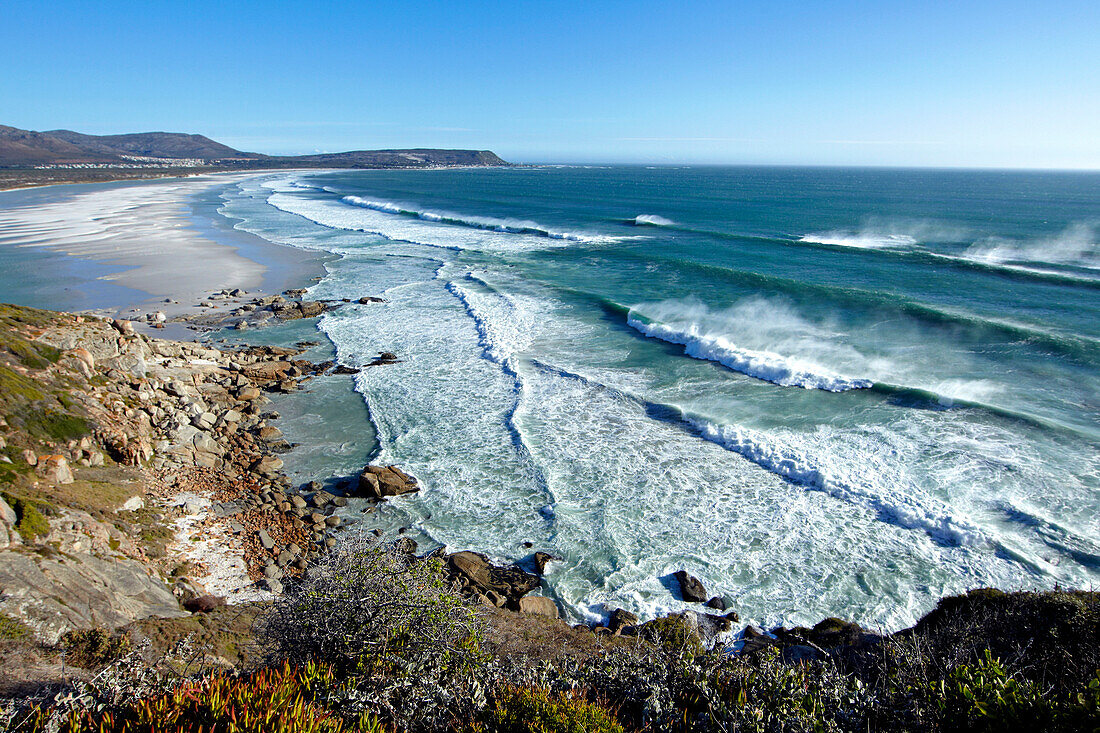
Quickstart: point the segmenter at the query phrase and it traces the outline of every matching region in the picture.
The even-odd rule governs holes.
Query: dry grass
[[[599,636],[587,629],[575,629],[563,621],[535,615],[518,613],[503,609],[486,609],[483,614],[486,621],[483,643],[484,649],[497,657],[516,661],[523,660],[533,663],[562,661],[567,659],[583,661],[605,654],[610,649],[634,647],[645,643],[636,637]]]

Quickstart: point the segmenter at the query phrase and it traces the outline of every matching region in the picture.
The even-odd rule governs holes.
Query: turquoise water
[[[683,606],[669,590],[668,573],[687,567],[749,620],[805,624],[833,614],[890,629],[909,624],[944,594],[982,585],[1018,588],[1096,585],[1100,571],[1100,174],[753,168],[541,167],[485,170],[284,173],[226,186],[220,212],[239,227],[271,241],[338,254],[310,295],[317,298],[386,297],[386,304],[346,305],[320,320],[342,363],[358,367],[385,349],[401,356],[400,365],[365,370],[354,379],[376,433],[376,461],[399,463],[420,478],[424,491],[389,504],[382,515],[428,542],[522,559],[525,541],[560,555],[545,588],[578,619],[593,620],[619,605],[649,616]],[[332,452],[333,472],[347,470],[368,439],[353,435],[354,449]],[[345,444],[331,426],[332,418],[324,445]],[[325,450],[313,450],[310,469],[325,463]],[[325,401],[310,413],[324,426]]]

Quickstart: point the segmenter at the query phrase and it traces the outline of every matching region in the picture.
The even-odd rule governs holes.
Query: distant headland
[[[295,156],[274,156],[237,150],[201,135],[169,132],[151,132],[110,135],[89,135],[67,130],[38,132],[0,125],[0,189],[58,183],[91,182],[137,178],[152,178],[210,172],[302,168],[423,168],[509,165],[492,151],[418,148],[412,149],[363,150]]]

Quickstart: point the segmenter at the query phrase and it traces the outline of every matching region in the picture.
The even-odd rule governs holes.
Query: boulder
[[[558,608],[552,599],[539,596],[527,596],[519,599],[518,606],[520,612],[530,614],[543,616],[554,619],[560,618]]]
[[[132,335],[134,332],[133,324],[127,320],[115,319],[111,321],[111,326],[119,333],[124,336]]]
[[[21,456],[24,462],[29,466],[36,466],[39,459],[33,450],[25,449],[21,452]]]
[[[273,549],[275,547],[275,543],[268,533],[264,530],[260,530],[257,534],[258,539],[264,549],[269,550]]]
[[[251,385],[247,385],[240,388],[237,392],[237,399],[244,401],[252,401],[261,397],[261,391],[257,388]]]
[[[685,601],[701,603],[707,601],[707,595],[705,587],[700,580],[682,569],[673,573],[680,586],[681,595]]]
[[[262,442],[273,443],[283,439],[283,433],[277,427],[266,425],[258,431],[257,436]]]
[[[360,493],[373,498],[381,498],[401,495],[414,492],[419,489],[416,479],[405,473],[395,466],[384,467],[367,465],[359,477],[359,489]]]
[[[314,493],[310,499],[310,501],[314,507],[321,508],[332,502],[336,497],[332,494],[323,490],[319,490]]]
[[[145,507],[145,502],[143,497],[139,496],[133,496],[126,500],[116,511],[121,512],[130,512],[137,511]]]
[[[697,625],[703,638],[707,640],[712,640],[719,634],[727,632],[732,629],[732,622],[737,618],[735,613],[732,619],[727,617],[712,614],[696,613]]]
[[[546,566],[552,561],[560,561],[561,558],[548,553],[539,551],[534,553],[533,559],[539,574],[541,575],[545,573]]]
[[[705,604],[708,607],[717,610],[722,611],[726,610],[727,607],[724,599],[719,596],[715,596],[708,600]]]
[[[612,611],[609,618],[608,627],[613,633],[617,633],[626,627],[632,627],[637,625],[639,621],[637,615],[620,608]]]
[[[250,365],[242,370],[245,375],[251,379],[266,381],[279,381],[283,380],[293,365],[289,362],[285,361],[268,361]],[[238,399],[246,399],[239,394]]]
[[[812,628],[809,635],[809,640],[814,644],[822,648],[832,648],[842,646],[859,646],[873,639],[877,636],[868,632],[857,624],[833,617],[822,620]]]
[[[263,456],[252,464],[250,468],[254,472],[260,475],[270,478],[275,478],[283,467],[284,463],[278,456]]]
[[[193,425],[201,430],[209,430],[213,428],[217,420],[216,416],[210,412],[202,412],[192,418],[192,425]]]
[[[365,296],[359,298],[357,302],[360,304],[381,303],[387,302],[383,298],[371,296]]]
[[[37,475],[49,482],[59,484],[66,484],[73,483],[74,479],[73,475],[66,458],[61,455],[48,455],[39,457],[37,463],[35,471]]]
[[[165,387],[165,391],[172,395],[179,397],[182,397],[188,394],[188,389],[185,383],[179,380],[171,380]]]
[[[93,371],[95,368],[95,361],[94,357],[89,350],[83,347],[78,347],[68,352],[70,355],[86,365],[89,371]]]
[[[193,444],[196,450],[200,452],[213,454],[218,456],[223,455],[225,451],[223,447],[207,433],[203,432],[197,432],[193,438]]]
[[[304,301],[299,304],[299,306],[302,316],[307,318],[317,316],[324,312],[326,308],[323,303],[315,301]]]

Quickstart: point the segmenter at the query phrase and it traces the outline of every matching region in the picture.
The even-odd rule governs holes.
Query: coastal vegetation
[[[563,635],[552,659],[494,652],[493,631],[479,611],[443,585],[438,563],[405,558],[391,548],[378,547],[353,553],[368,556],[360,567],[348,564],[350,553],[320,559],[312,571],[319,582],[304,581],[263,612],[250,641],[266,651],[253,665],[195,675],[180,674],[180,650],[150,658],[135,648],[66,695],[42,700],[9,719],[15,730],[41,731],[53,720],[64,731],[214,730],[551,732],[614,731],[828,731],[1095,730],[1100,723],[1100,675],[1081,671],[1096,663],[1098,598],[1093,593],[1065,592],[1003,594],[980,591],[947,599],[912,629],[886,637],[861,633],[849,624],[842,635],[830,623],[817,630],[783,630],[765,643],[738,653],[721,643],[708,649],[619,637],[592,655],[569,655],[575,640]],[[115,636],[98,632],[81,635],[82,662],[96,668],[115,651]],[[296,648],[287,634],[325,628],[341,638],[335,645],[308,641]],[[357,615],[341,602],[330,612],[320,602],[336,588],[338,600],[348,590],[364,591]],[[410,603],[400,602],[401,582],[389,584],[394,570],[412,579]],[[354,638],[365,642],[357,653],[348,643]]]

